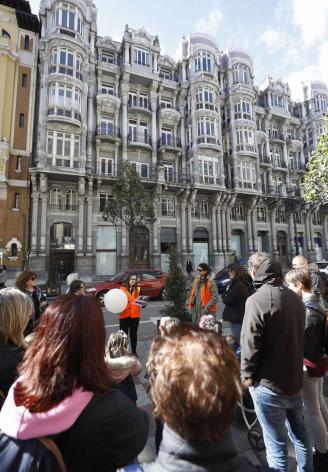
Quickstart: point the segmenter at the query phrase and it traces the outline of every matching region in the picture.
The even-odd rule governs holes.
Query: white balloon
[[[128,303],[128,299],[126,294],[121,290],[117,288],[115,288],[110,290],[105,294],[104,299],[104,304],[108,311],[109,311],[116,314],[123,312],[126,308]]]

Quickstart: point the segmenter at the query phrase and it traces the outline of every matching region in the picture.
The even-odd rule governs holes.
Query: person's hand
[[[243,379],[242,382],[242,386],[246,388],[248,388],[252,386],[253,384],[253,380],[250,378],[245,378],[247,379]]]

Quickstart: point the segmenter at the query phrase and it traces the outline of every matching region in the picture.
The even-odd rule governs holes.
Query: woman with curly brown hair
[[[148,418],[146,413],[140,410],[122,393],[117,389],[111,388],[112,384],[109,371],[104,358],[106,336],[102,312],[98,303],[90,297],[70,295],[60,298],[52,303],[42,315],[34,337],[27,351],[19,371],[20,375],[17,381],[11,388],[0,415],[0,429],[17,443],[17,455],[19,455],[19,441],[52,435],[64,458],[67,469],[71,472],[112,472],[130,462],[140,453],[146,443],[148,431]],[[18,470],[8,467],[9,456],[1,445],[0,437],[0,456],[1,470]]]

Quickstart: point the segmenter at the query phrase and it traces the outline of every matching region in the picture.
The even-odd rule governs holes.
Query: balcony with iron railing
[[[197,144],[203,146],[203,147],[208,145],[211,147],[219,148],[220,146],[220,142],[218,138],[214,136],[204,135],[202,136],[198,136],[197,139]]]
[[[105,163],[99,162],[95,169],[96,174],[101,178],[108,179],[115,179],[118,173],[121,168],[121,164]],[[140,167],[135,167],[138,174],[142,182],[157,182],[157,169],[156,165],[150,164],[146,164],[143,168],[139,166]]]
[[[244,143],[240,143],[242,144],[237,144],[237,152],[242,153],[248,153],[257,154],[257,152],[256,147],[252,144]]]
[[[113,139],[120,138],[120,129],[119,127],[106,124],[101,124],[97,126],[97,135],[103,138]]]
[[[131,145],[151,146],[151,139],[148,133],[140,132],[132,132],[128,133],[128,144]]]
[[[131,100],[131,96],[128,101],[128,106],[129,110],[133,111],[143,112],[141,113],[151,114],[151,109],[149,101],[147,99],[140,97],[135,97]]]
[[[181,147],[181,139],[173,136],[167,135],[165,136],[163,136],[159,139],[158,140],[157,145],[158,149],[165,148],[176,148],[180,149]]]
[[[270,133],[268,134],[269,138],[269,140],[273,142],[277,141],[280,142],[284,142],[284,138],[285,139],[283,134],[279,132],[275,133]]]
[[[61,202],[59,203],[50,203],[49,208],[50,211],[62,212],[75,211],[77,210],[77,205],[75,204]]]
[[[270,166],[272,165],[272,162],[270,157],[265,154],[259,156],[259,160],[261,165]]]

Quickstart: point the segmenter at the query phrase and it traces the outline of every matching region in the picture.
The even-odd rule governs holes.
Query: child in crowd
[[[121,330],[111,334],[108,340],[105,359],[110,372],[110,376],[114,384],[136,404],[137,399],[137,395],[134,383],[133,377],[139,374],[142,368],[140,363],[136,356],[128,352],[128,337],[124,331]]]

